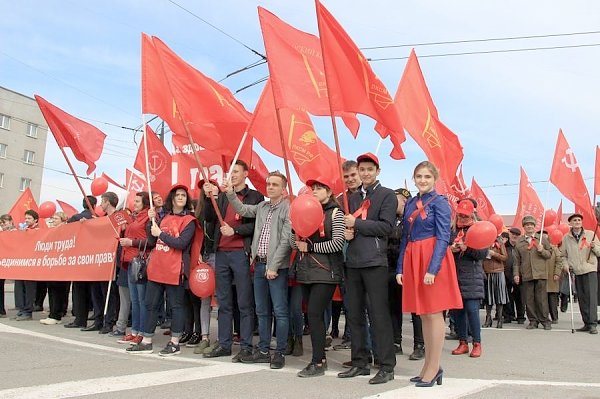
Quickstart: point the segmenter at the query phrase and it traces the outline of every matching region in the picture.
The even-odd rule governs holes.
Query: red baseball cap
[[[201,179],[198,183],[197,187],[200,189],[202,189],[205,182],[205,179]],[[214,179],[209,179],[209,183],[213,184],[214,186],[219,187],[219,186],[218,182]]]
[[[457,206],[456,213],[459,214],[472,216],[474,212],[474,207],[473,202],[468,199],[464,199],[459,202]]]
[[[370,152],[367,152],[357,157],[357,163],[368,161],[373,162],[377,167],[377,168],[381,167],[377,156]]]
[[[177,183],[173,185],[169,191],[170,192],[176,191],[178,189],[182,189],[186,191],[186,193],[189,193],[189,190],[187,186],[183,184],[179,183]]]
[[[331,189],[332,187],[332,183],[326,178],[322,177],[318,177],[313,179],[308,179],[305,184],[307,186],[312,188],[312,184],[313,185],[316,183],[320,184],[327,187]]]

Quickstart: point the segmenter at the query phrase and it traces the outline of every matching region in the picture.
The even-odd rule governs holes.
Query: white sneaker
[[[40,322],[40,323],[46,325],[54,325],[61,324],[62,322],[61,320],[57,320],[52,318],[47,317],[49,318],[39,320],[41,321]]]

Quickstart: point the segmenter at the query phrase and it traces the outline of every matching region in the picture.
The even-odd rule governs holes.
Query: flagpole
[[[340,177],[340,181],[344,182],[343,174],[341,153],[335,117],[333,114],[333,110],[329,84],[327,77],[327,66],[324,57],[325,52],[323,46],[322,39],[319,40],[323,59],[323,64],[324,70],[325,80],[328,96],[328,101],[330,112],[330,116],[332,125],[336,151],[337,160]],[[350,214],[347,191],[345,188],[342,193],[344,209],[346,214]],[[317,11],[317,19],[319,32],[321,32],[321,22],[320,13],[318,12],[319,6],[319,0],[315,0],[315,4]]]
[[[226,178],[227,182],[229,180],[230,176],[235,165],[239,157],[242,148],[248,135],[247,131],[245,131],[243,135],[232,162],[227,173]]]
[[[87,204],[88,208],[93,216],[97,216],[94,209],[91,204],[86,194],[76,173],[64,150],[64,148],[59,145],[59,149],[60,149],[77,184],[80,190],[83,195],[84,200]]]
[[[377,156],[378,156],[378,153],[380,149],[383,139],[382,137],[379,137],[377,146],[376,147],[374,155]]]
[[[276,105],[276,115],[281,143],[283,159],[284,159],[284,166],[288,185],[289,195],[293,195],[293,191],[289,166],[288,160],[287,149],[284,138],[282,125],[281,121],[279,108]],[[274,92],[273,97],[275,98]]]
[[[148,155],[147,136],[147,123],[144,115],[142,112],[143,131],[144,153],[145,163],[146,179],[149,197],[149,203],[150,209],[154,209],[154,206],[152,196],[150,176],[149,165]],[[152,218],[153,226],[155,223],[155,218]]]
[[[545,200],[543,204],[543,213],[541,222],[540,233],[540,242],[542,242],[544,227],[545,218],[546,212],[546,206],[548,202],[549,193],[550,185],[550,181],[548,181],[546,193],[545,198]]]

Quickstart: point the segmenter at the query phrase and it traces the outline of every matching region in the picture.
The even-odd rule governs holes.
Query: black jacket
[[[349,242],[346,257],[346,267],[351,268],[362,268],[388,265],[387,251],[388,247],[388,237],[391,233],[396,219],[397,199],[393,190],[384,187],[377,181],[366,189],[366,199],[370,199],[370,205],[367,211],[366,221],[357,216],[354,228],[354,238]],[[350,213],[357,211],[365,201],[362,197],[362,188],[349,196],[349,203]]]
[[[396,269],[399,255],[400,251],[400,243],[403,229],[403,225],[402,216],[397,216],[395,222],[392,232],[388,238],[388,251],[387,249],[388,264],[391,273],[396,274]]]
[[[457,277],[462,298],[465,299],[482,299],[485,297],[484,288],[485,275],[482,264],[482,260],[487,256],[488,249],[477,250],[467,247],[464,253],[458,252],[453,253],[457,271]],[[450,243],[453,243],[457,234],[457,230],[452,230]],[[465,236],[468,228],[464,228]]]
[[[208,225],[214,226],[214,232],[212,235],[213,245],[212,252],[216,252],[218,248],[221,236],[220,227],[216,213],[208,196],[205,200],[205,219]],[[254,231],[255,219],[243,217],[241,225],[233,230],[238,234],[244,238],[244,251],[250,255],[252,239]],[[246,186],[245,188],[237,193],[242,194],[242,204],[256,205],[265,200],[261,193]],[[225,216],[229,203],[225,193],[219,193],[217,200],[217,205],[223,217]],[[206,248],[207,252],[210,249]]]

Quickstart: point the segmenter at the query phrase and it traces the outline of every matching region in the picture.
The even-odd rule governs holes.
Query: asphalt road
[[[286,367],[281,370],[270,370],[267,365],[247,365],[230,363],[230,358],[205,359],[193,353],[193,348],[184,348],[180,356],[161,358],[157,354],[145,355],[129,355],[113,338],[93,332],[81,332],[76,329],[65,329],[62,325],[46,326],[38,322],[48,314],[34,312],[34,320],[17,322],[8,318],[0,319],[0,398],[53,398],[87,396],[97,398],[291,398],[565,398],[600,398],[600,335],[571,332],[570,313],[561,313],[559,322],[551,331],[525,330],[523,325],[506,324],[504,329],[489,328],[482,331],[483,356],[477,359],[449,354],[458,342],[446,341],[442,362],[445,371],[443,385],[430,388],[416,388],[407,380],[418,373],[422,364],[418,361],[409,361],[407,356],[412,351],[412,326],[409,318],[405,318],[403,347],[406,355],[398,355],[394,381],[378,386],[368,385],[368,376],[345,380],[336,378],[336,374],[343,370],[341,363],[349,359],[350,351],[331,351],[327,353],[329,370],[324,377],[302,379],[294,375],[310,361],[310,337],[304,337],[305,354],[301,357],[286,356]],[[161,348],[166,344],[168,337],[157,333],[155,348]],[[12,292],[6,292],[7,308],[13,308]],[[213,312],[212,333],[216,337],[216,320]],[[575,328],[581,325],[579,313],[575,313]],[[9,310],[9,316],[14,316],[15,310]],[[240,349],[234,345],[234,352]]]

